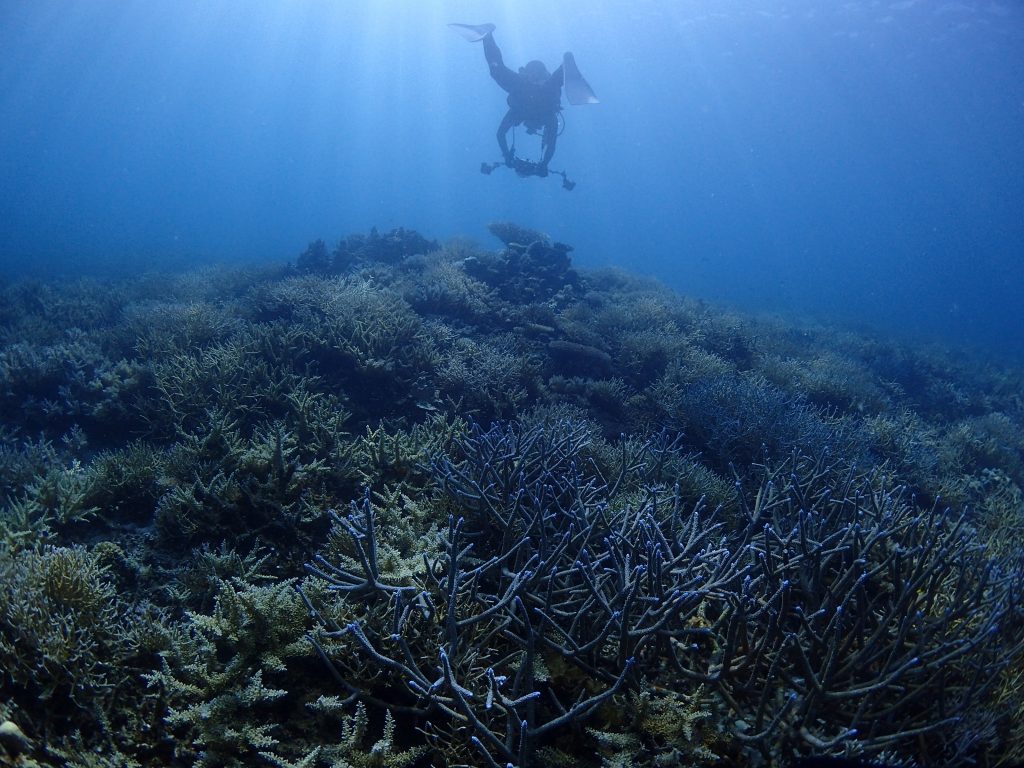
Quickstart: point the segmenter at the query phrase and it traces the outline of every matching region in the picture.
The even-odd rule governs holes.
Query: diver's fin
[[[465,39],[470,42],[475,42],[481,40],[496,29],[495,25],[490,23],[479,25],[470,25],[454,23],[447,25],[453,29]]]
[[[593,104],[600,103],[593,91],[581,74],[576,64],[572,52],[565,52],[563,59],[563,67],[564,85],[566,97],[570,104],[574,105]]]

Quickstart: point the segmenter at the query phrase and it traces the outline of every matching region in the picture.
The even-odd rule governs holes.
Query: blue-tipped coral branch
[[[451,515],[440,556],[425,559],[415,587],[382,582],[376,560],[375,515],[369,496],[345,519],[334,517],[356,551],[349,567],[320,559],[309,567],[342,600],[389,601],[392,618],[389,632],[373,617],[340,628],[320,618],[322,638],[352,637],[355,651],[385,676],[372,678],[372,687],[391,686],[388,701],[407,696],[413,710],[462,738],[490,766],[531,766],[554,736],[586,721],[619,694],[650,688],[680,691],[703,685],[728,713],[735,745],[771,761],[803,755],[870,755],[929,736],[923,759],[950,758],[974,747],[959,723],[993,683],[1000,665],[1022,649],[1019,636],[999,629],[1021,615],[1013,596],[1021,588],[1019,572],[987,560],[963,516],[919,507],[881,474],[846,470],[827,457],[815,461],[797,454],[779,465],[755,467],[762,481],[748,492],[739,481],[733,510],[708,510],[702,498],[690,505],[657,475],[676,443],[667,439],[622,456],[610,482],[587,451],[586,431],[568,422],[547,427],[475,429],[431,468],[440,490],[462,516]],[[557,660],[559,676],[546,673]]]
[[[560,424],[549,430],[477,429],[458,446],[460,458],[442,457],[433,467],[440,486],[465,514],[450,518],[442,556],[426,563],[420,603],[442,607],[410,631],[409,590],[381,583],[374,559],[374,513],[367,497],[358,526],[354,515],[335,521],[352,539],[361,573],[320,560],[309,568],[338,594],[368,598],[375,592],[393,602],[395,619],[391,635],[374,638],[358,624],[321,630],[324,636],[352,635],[361,653],[416,700],[426,716],[442,713],[466,729],[488,764],[531,765],[538,747],[556,731],[580,723],[636,681],[634,671],[644,650],[667,641],[667,630],[694,617],[708,596],[724,594],[739,575],[742,565],[716,540],[720,532],[701,503],[688,515],[677,498],[662,504],[663,488],[649,488],[639,506],[613,506],[608,485],[593,460],[585,457],[586,433],[574,424]],[[649,468],[646,463],[624,455],[614,487],[633,487]],[[554,682],[539,670],[556,658],[578,671],[578,687]]]

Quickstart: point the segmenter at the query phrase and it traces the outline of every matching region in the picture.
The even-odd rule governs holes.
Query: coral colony
[[[499,251],[456,240],[443,245],[403,229],[311,244],[291,266],[144,276],[115,282],[13,283],[0,288],[0,590],[0,764],[19,766],[595,766],[787,766],[818,758],[904,766],[1010,765],[1024,759],[1024,382],[1020,372],[939,351],[812,325],[738,317],[618,272],[577,270],[566,245],[512,224],[496,223]]]

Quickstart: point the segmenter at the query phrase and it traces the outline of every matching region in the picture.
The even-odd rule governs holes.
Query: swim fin
[[[581,74],[576,64],[572,52],[565,52],[563,59],[563,70],[565,94],[567,99],[571,105],[596,104],[599,100],[587,82]]]
[[[447,25],[453,29],[465,39],[470,42],[475,42],[481,40],[496,29],[495,25],[490,23],[479,25],[469,25],[463,24],[451,23]]]

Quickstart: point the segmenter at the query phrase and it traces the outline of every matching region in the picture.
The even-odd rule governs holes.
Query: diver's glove
[[[535,170],[535,175],[542,177],[546,177],[548,174],[548,168],[546,163],[540,162],[542,163],[537,163]]]

